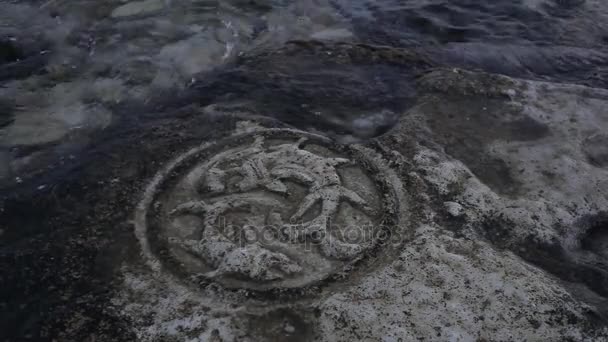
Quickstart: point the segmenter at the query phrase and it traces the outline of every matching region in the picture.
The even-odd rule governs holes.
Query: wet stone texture
[[[604,168],[608,166],[608,135],[598,133],[587,138],[583,143],[583,150],[587,156],[589,160],[593,165]]]
[[[412,50],[343,42],[303,41],[288,41],[278,49],[255,51],[239,57],[233,65],[214,73],[202,75],[192,86],[188,96],[183,99],[200,103],[211,100],[217,106],[237,106],[251,112],[273,117],[301,129],[321,131],[327,134],[367,139],[386,132],[398,121],[399,115],[416,100],[415,77],[435,66],[424,55]]]
[[[608,124],[606,91],[578,86],[526,81],[453,69],[436,69],[415,80],[416,102],[399,113],[397,126],[364,143],[346,144],[267,119],[219,114],[211,109],[188,106],[153,116],[147,123],[135,121],[103,131],[99,139],[112,144],[92,144],[81,156],[88,162],[59,171],[64,176],[52,183],[28,181],[2,199],[0,207],[0,260],[1,276],[2,339],[78,341],[305,341],[402,340],[505,341],[538,340],[602,341],[608,339],[607,246],[608,170],[600,161],[603,145],[596,143]],[[260,226],[267,237],[256,239]]]
[[[229,288],[241,288],[264,292],[297,290],[318,284],[330,278],[342,277],[377,247],[384,231],[398,224],[394,185],[387,182],[388,177],[360,152],[336,146],[328,139],[298,130],[261,130],[239,135],[191,150],[174,161],[153,180],[136,214],[136,231],[150,265],[163,264],[159,271],[176,273],[177,277],[196,277],[205,284],[211,280]],[[382,246],[385,253],[388,246]]]

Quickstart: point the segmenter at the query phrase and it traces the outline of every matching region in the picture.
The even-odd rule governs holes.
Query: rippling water
[[[598,0],[458,0],[454,1],[416,0],[210,1],[203,0],[87,1],[48,0],[44,1],[4,1],[0,6],[0,158],[0,185],[13,187],[36,175],[44,175],[85,159],[80,153],[103,131],[104,142],[109,144],[126,132],[171,116],[179,108],[194,104],[200,111],[243,110],[260,116],[274,118],[303,129],[321,131],[347,141],[369,138],[385,131],[395,123],[399,112],[410,105],[416,94],[411,81],[427,65],[464,67],[525,78],[577,83],[598,87],[608,86],[608,5]],[[409,65],[398,65],[373,54],[380,47],[417,54],[420,58]],[[341,60],[337,57],[344,44],[363,44],[358,60]],[[287,42],[324,42],[325,48],[296,47],[299,51],[283,52]]]
[[[519,77],[578,83],[599,87],[608,86],[608,5],[598,0],[501,0],[489,1],[467,0],[447,1],[415,0],[211,1],[204,0],[93,1],[48,0],[44,1],[4,1],[0,6],[0,158],[0,185],[17,186],[25,180],[85,159],[80,153],[96,139],[94,135],[103,130],[105,142],[110,143],[119,136],[144,125],[154,125],[159,117],[171,117],[172,110],[194,104],[203,111],[244,109],[257,115],[274,118],[303,129],[321,131],[348,141],[369,138],[389,129],[415,96],[412,80],[425,63],[477,69]],[[372,54],[350,61],[338,60],[340,46],[311,49],[304,46],[291,53],[280,52],[288,41],[322,41],[326,44],[365,44],[368,52],[380,46],[417,53],[426,60],[398,66]]]
[[[356,25],[375,23],[369,32],[364,33],[365,38],[375,42],[401,45],[440,44],[455,42],[484,42],[550,45],[563,45],[585,47],[599,47],[605,43],[606,25],[604,19],[607,11],[601,1],[557,0],[523,0],[507,1],[503,0],[491,1],[458,0],[451,1],[344,1],[338,4],[345,14]]]

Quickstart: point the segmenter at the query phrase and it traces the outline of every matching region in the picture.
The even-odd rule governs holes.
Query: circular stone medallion
[[[178,158],[157,175],[147,190],[136,216],[137,233],[146,256],[152,264],[181,278],[194,280],[200,283],[216,282],[228,288],[261,291],[299,289],[341,277],[373,252],[396,225],[397,200],[386,176],[373,162],[369,155],[354,147],[338,145],[321,136],[288,129],[268,129],[238,135],[193,149]]]

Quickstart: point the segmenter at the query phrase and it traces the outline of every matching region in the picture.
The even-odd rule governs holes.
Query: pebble
[[[444,202],[444,206],[449,214],[454,217],[459,217],[463,215],[464,208],[459,203],[448,201],[449,202]]]
[[[295,331],[295,327],[292,325],[288,323],[285,323],[284,327],[284,331],[289,334],[293,334]]]

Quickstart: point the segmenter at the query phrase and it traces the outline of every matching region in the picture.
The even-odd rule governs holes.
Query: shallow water
[[[292,1],[148,1],[129,7],[119,1],[93,2],[50,1],[15,1],[2,4],[0,35],[3,39],[0,78],[4,84],[0,96],[4,105],[2,126],[17,117],[15,127],[2,131],[3,146],[46,144],[73,130],[103,128],[111,123],[111,106],[126,102],[146,103],[161,97],[169,103],[177,92],[199,81],[208,82],[213,77],[230,91],[238,87],[227,81],[236,71],[231,69],[239,56],[281,47],[286,41],[315,39],[383,45],[399,48],[419,48],[439,64],[482,69],[514,76],[547,79],[605,86],[605,69],[608,62],[604,49],[608,36],[608,8],[599,1],[558,0],[510,1]],[[272,85],[279,88],[294,87],[293,93],[310,88],[347,93],[360,92],[358,81],[327,85],[331,73],[319,66],[313,66],[319,75],[290,75],[290,79],[304,78],[303,82]],[[354,113],[345,120],[330,113],[317,114],[351,133],[360,116],[371,116],[375,126],[389,126],[395,118],[377,113],[392,108],[379,108],[373,113]],[[365,83],[387,75],[381,70],[366,70],[358,66],[359,71],[343,71]],[[71,108],[75,113],[68,116],[53,117],[52,122],[39,120],[40,112],[54,111],[58,108]],[[294,101],[314,103],[320,97],[304,90],[298,99],[284,99],[287,106]],[[386,81],[376,94],[372,92],[368,98],[394,96],[394,91]],[[298,60],[284,60],[285,68],[308,68]],[[41,123],[50,126],[43,134],[31,126]],[[220,76],[205,73],[219,69]],[[252,78],[247,70],[242,77]]]
[[[416,99],[415,79],[420,73],[437,66],[477,69],[522,78],[582,84],[602,88],[608,88],[608,3],[601,0],[308,0],[224,0],[69,1],[65,0],[15,1],[0,2],[0,197],[14,199],[3,210],[14,212],[23,228],[19,233],[3,231],[18,222],[3,223],[0,232],[7,241],[18,242],[26,236],[44,233],[37,223],[49,219],[44,207],[33,213],[19,210],[37,194],[83,198],[86,194],[73,194],[66,188],[53,192],[61,182],[78,182],[82,166],[100,158],[121,159],[113,147],[126,145],[124,154],[138,154],[137,146],[154,145],[156,134],[171,137],[162,142],[174,150],[203,136],[212,136],[220,121],[238,112],[240,118],[252,118],[326,134],[344,142],[362,141],[389,131],[401,115]],[[157,166],[144,165],[148,155],[142,152],[142,173],[153,173]],[[36,324],[20,316],[12,318],[25,327]],[[13,255],[19,243],[2,250],[3,255]],[[71,216],[82,208],[65,208]]]
[[[228,103],[231,108],[244,106],[261,116],[272,117],[300,128],[318,130],[349,141],[368,138],[384,132],[395,123],[399,112],[408,106],[414,96],[412,80],[418,70],[402,65],[397,67],[381,60],[343,63],[313,54],[305,58],[299,52],[289,56],[265,57],[264,52],[279,49],[290,40],[363,43],[417,51],[435,64],[483,70],[519,77],[578,83],[600,87],[607,87],[608,57],[605,46],[608,39],[608,6],[597,0],[459,1],[352,1],[330,0],[300,1],[187,1],[155,0],[127,3],[123,1],[78,1],[3,1],[0,16],[0,158],[12,161],[0,167],[0,184],[17,185],[35,170],[77,159],[74,155],[90,143],[90,133],[102,130],[125,129],[124,125],[144,124],[151,113],[194,103],[201,108],[213,103]]]

